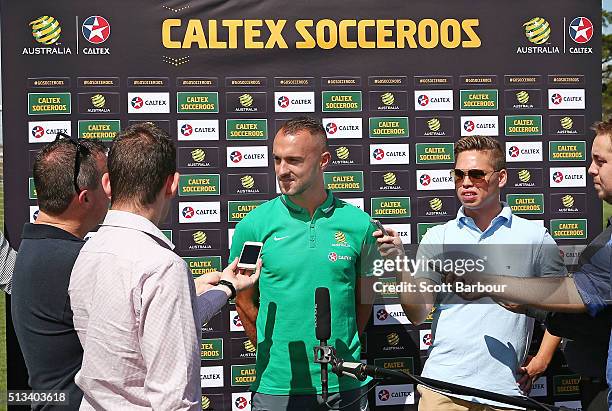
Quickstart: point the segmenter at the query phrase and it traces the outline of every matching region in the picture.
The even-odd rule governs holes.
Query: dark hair
[[[461,152],[474,150],[477,151],[489,151],[491,158],[491,163],[495,170],[500,170],[506,168],[505,154],[498,140],[485,136],[469,136],[460,138],[455,144],[454,149],[455,159]]]
[[[594,125],[590,128],[594,131],[595,131],[596,135],[607,135],[610,139],[611,143],[612,141],[612,118],[609,119],[604,121],[599,121],[593,124]]]
[[[302,130],[306,130],[314,137],[320,138],[324,148],[328,151],[326,132],[322,124],[314,118],[306,116],[299,116],[301,117],[296,117],[289,120],[284,123],[279,131],[282,131],[284,135],[290,134],[294,134]]]
[[[66,210],[76,193],[74,184],[75,160],[77,153],[77,144],[67,139],[59,139],[47,145],[37,153],[33,167],[33,177],[36,190],[39,209],[44,212],[53,215],[61,214]],[[96,189],[101,183],[101,177],[106,170],[98,168],[97,159],[100,155],[105,155],[107,151],[106,147],[95,141],[81,141],[80,144],[86,148],[80,150],[80,166],[77,181],[79,187],[85,189]]]
[[[168,133],[151,122],[130,125],[118,135],[109,153],[108,162],[109,175],[112,191],[111,203],[124,202],[142,206],[148,205],[154,202],[158,193],[162,188],[168,176],[176,172],[176,149]]]

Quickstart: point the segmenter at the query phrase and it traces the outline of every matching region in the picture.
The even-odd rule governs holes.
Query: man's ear
[[[322,153],[320,161],[321,169],[324,170],[328,167],[331,161],[331,154],[330,152],[326,150],[326,151]]]
[[[499,188],[503,188],[506,184],[508,175],[507,174],[507,170],[505,169],[503,169],[499,171],[499,185],[498,183]]]
[[[89,203],[89,197],[88,199],[89,194],[87,189],[83,189],[78,195],[77,198],[79,205],[82,205],[86,203]]]
[[[108,198],[111,198],[112,191],[111,188],[109,173],[107,172],[103,174],[102,179],[102,187],[105,193]]]
[[[173,174],[168,176],[166,181],[165,188],[165,192],[166,196],[173,197],[175,196],[178,190],[180,174],[176,172]]]

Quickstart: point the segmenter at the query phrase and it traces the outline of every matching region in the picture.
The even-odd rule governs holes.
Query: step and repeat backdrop
[[[383,4],[358,0],[349,4],[319,0],[290,4],[273,1],[130,1],[30,3],[2,0],[2,63],[6,225],[12,243],[17,247],[23,223],[37,218],[36,195],[31,176],[33,156],[60,131],[85,139],[99,139],[109,145],[121,129],[135,122],[152,121],[166,129],[175,140],[181,177],[179,194],[162,228],[197,276],[223,267],[227,258],[234,226],[251,210],[278,193],[270,151],[274,135],[284,120],[304,114],[320,118],[326,129],[333,159],[324,183],[338,195],[400,232],[404,243],[417,243],[429,227],[453,219],[459,206],[449,172],[454,163],[453,143],[462,136],[483,135],[498,137],[505,149],[510,181],[501,194],[517,214],[544,224],[561,247],[568,265],[575,264],[579,252],[601,229],[601,207],[587,178],[593,122],[600,118],[601,22],[600,2],[564,0],[499,4],[486,1],[388,1]],[[247,340],[233,304],[203,327],[201,375],[203,409],[250,410],[249,384],[255,379],[255,346]],[[363,361],[390,368],[420,373],[431,341],[430,323],[417,327],[410,324],[391,295],[386,304],[374,306],[371,324],[363,338]],[[531,395],[542,401],[576,405],[579,378],[557,356],[548,373],[537,381]],[[372,409],[417,409],[414,385],[379,385],[370,394]],[[16,341],[9,338],[9,385],[18,385],[21,366]],[[313,316],[313,307],[304,307],[304,316]]]

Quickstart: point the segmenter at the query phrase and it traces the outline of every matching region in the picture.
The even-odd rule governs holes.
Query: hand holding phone
[[[375,219],[371,219],[370,221],[381,231],[383,235],[388,235],[388,234],[384,227],[380,221]]]
[[[371,223],[373,223],[381,233],[380,235],[374,235],[377,239],[377,247],[379,252],[382,257],[387,258],[404,255],[404,251],[403,246],[401,240],[398,235],[395,231],[391,230],[391,232],[387,231],[382,224],[378,220],[374,219],[370,219]]]
[[[238,262],[237,268],[245,270],[255,270],[257,262],[260,256],[263,245],[263,242],[254,242],[248,241],[243,244],[243,248]]]

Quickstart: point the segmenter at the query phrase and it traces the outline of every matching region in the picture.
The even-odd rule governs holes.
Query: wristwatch
[[[226,280],[219,280],[218,285],[222,285],[227,287],[229,288],[231,292],[231,297],[230,295],[229,299],[234,299],[236,296],[236,290],[233,284],[230,282]]]

